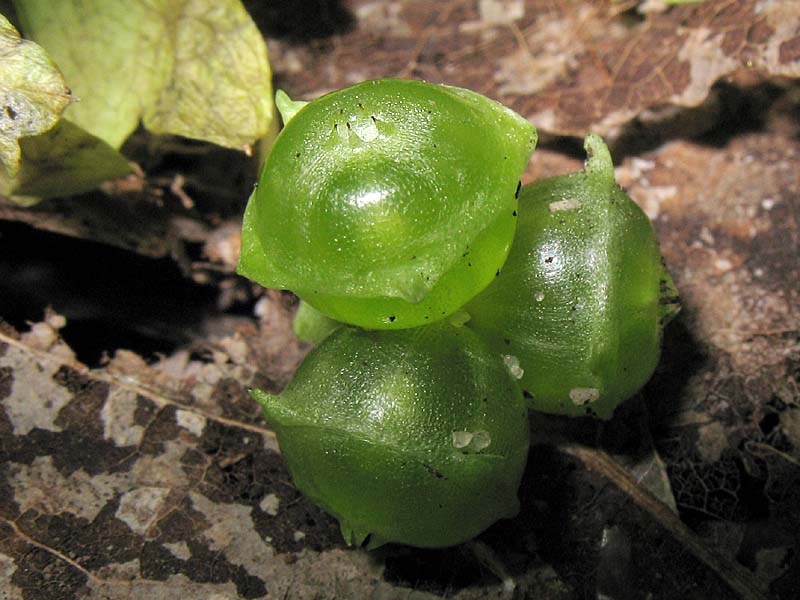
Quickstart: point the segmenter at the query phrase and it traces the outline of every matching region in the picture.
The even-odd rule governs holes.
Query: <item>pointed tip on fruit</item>
[[[291,401],[287,401],[283,394],[270,394],[258,389],[254,388],[249,390],[249,394],[259,405],[265,418],[271,426],[272,430],[277,430],[283,427],[287,427],[302,421],[298,420],[291,408]]]
[[[253,388],[249,390],[249,394],[262,408],[266,408],[272,404],[273,395],[267,393],[257,388]]]
[[[361,547],[368,539],[368,544],[367,549],[373,549],[373,542],[374,536],[365,531],[360,531],[350,525],[346,520],[340,519],[339,523],[341,534],[348,546],[357,547]],[[376,547],[383,545],[384,542],[380,542]]]
[[[588,134],[584,141],[584,148],[587,154],[587,158],[584,169],[586,173],[606,180],[612,184],[615,184],[613,163],[609,149],[601,137],[595,134]]]
[[[274,422],[279,422],[281,414],[283,413],[282,407],[280,405],[280,395],[273,395],[256,388],[254,388],[249,390],[249,394],[260,406],[267,420]]]
[[[277,90],[275,97],[275,104],[280,114],[285,127],[291,119],[309,102],[305,101],[295,101],[291,99],[287,93],[282,90]]]

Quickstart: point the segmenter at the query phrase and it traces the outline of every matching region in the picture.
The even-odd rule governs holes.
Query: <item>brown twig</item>
[[[766,598],[756,576],[742,566],[718,554],[706,544],[680,520],[678,516],[648,490],[637,483],[629,473],[604,451],[566,442],[557,444],[558,450],[577,459],[588,469],[609,480],[637,506],[648,513],[672,535],[676,541],[686,548],[743,600],[760,600]]]

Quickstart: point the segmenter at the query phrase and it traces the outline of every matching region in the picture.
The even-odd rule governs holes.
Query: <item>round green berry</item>
[[[587,415],[609,418],[617,405],[638,391],[649,379],[659,359],[663,325],[678,311],[677,294],[662,261],[655,233],[646,215],[615,182],[610,153],[600,138],[590,134],[584,143],[589,157],[583,172],[542,180],[521,188],[519,209],[520,221],[513,247],[499,277],[488,288],[465,307],[471,318],[467,325],[487,339],[495,351],[514,363],[530,406],[537,410],[574,416]]]
[[[239,272],[268,287],[289,289],[330,318],[368,328],[399,329],[429,324],[454,312],[489,284],[506,259],[515,231],[518,180],[536,146],[536,129],[518,114],[481,95],[463,89],[408,80],[384,79],[361,83],[299,106],[280,100],[290,118],[275,143],[245,212]]]
[[[515,515],[518,510],[517,490],[525,465],[528,446],[527,409],[522,394],[500,359],[471,330],[444,322],[432,326],[400,331],[367,331],[344,327],[332,333],[310,353],[285,391],[280,396],[253,391],[275,433],[297,488],[339,520],[346,542],[374,547],[389,541],[424,547],[439,547],[457,544],[474,537],[498,519]]]

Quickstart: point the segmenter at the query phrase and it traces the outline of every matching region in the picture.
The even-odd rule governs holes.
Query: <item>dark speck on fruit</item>
[[[439,471],[432,466],[425,463],[423,463],[423,467],[433,476],[440,479],[446,479],[446,477]]]

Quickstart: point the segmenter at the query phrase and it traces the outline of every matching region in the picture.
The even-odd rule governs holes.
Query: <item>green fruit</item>
[[[303,341],[318,344],[335,330],[342,326],[342,323],[329,318],[315,309],[307,303],[301,300],[293,321],[293,330],[297,338]]]
[[[536,144],[536,129],[513,111],[481,95],[464,89],[405,80],[385,79],[365,82],[303,104],[293,104],[282,95],[277,102],[290,117],[271,151],[245,213],[239,272],[267,287],[289,289],[330,318],[368,328],[399,329],[427,324],[453,313],[489,284],[506,258],[516,229],[516,186]]]
[[[590,134],[584,141],[588,156],[584,172],[543,180],[521,188],[519,210],[520,222],[510,255],[499,277],[464,309],[472,316],[468,326],[489,340],[494,350],[519,365],[520,384],[534,410],[577,416],[587,414],[609,419],[617,405],[638,391],[649,379],[659,359],[662,327],[678,311],[677,296],[671,279],[663,265],[654,231],[646,215],[616,184],[610,155],[601,138]]]
[[[445,323],[403,331],[367,331],[344,327],[334,332],[309,354],[286,390],[277,397],[254,389],[253,393],[273,427],[297,488],[339,520],[346,542],[360,545],[368,536],[370,548],[392,541],[422,547],[443,547],[469,540],[500,518],[515,516],[519,506],[516,494],[526,461],[528,444],[527,410],[522,394],[500,360],[474,332]]]

